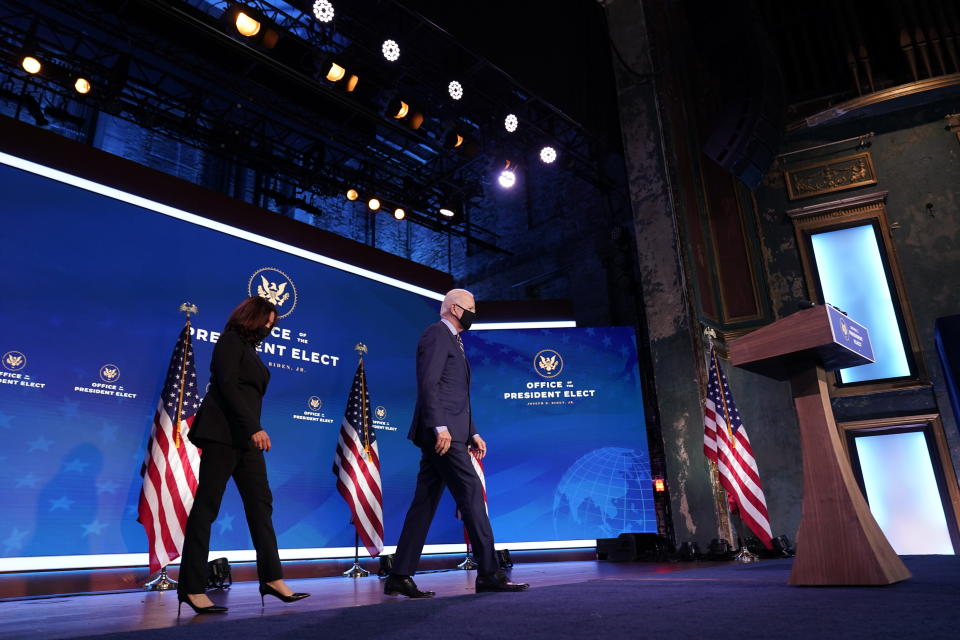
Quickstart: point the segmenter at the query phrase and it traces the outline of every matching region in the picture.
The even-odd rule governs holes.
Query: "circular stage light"
[[[448,91],[451,98],[455,100],[460,100],[463,96],[463,90],[462,86],[459,82],[454,80],[449,83],[448,87]]]
[[[253,18],[242,12],[238,12],[236,17],[235,24],[237,29],[240,34],[247,37],[251,37],[259,33],[261,27],[261,23]]]
[[[540,157],[541,161],[548,164],[554,162],[557,157],[557,153],[555,149],[549,146],[546,146],[541,149],[540,153]]]
[[[399,207],[394,210],[393,214],[396,220],[402,220],[405,218],[406,214],[405,210]]]
[[[86,78],[80,77],[75,80],[74,87],[77,92],[81,94],[86,94],[90,92],[92,87],[89,81]]]
[[[350,188],[346,193],[346,196],[348,200],[353,201],[357,200],[359,196],[358,190]]]
[[[514,114],[510,114],[505,118],[504,125],[507,132],[515,132],[518,126],[518,118]]]
[[[499,174],[498,178],[498,182],[501,187],[509,189],[513,187],[516,181],[516,175],[512,170],[506,169]]]
[[[454,217],[455,213],[451,209],[445,208],[439,208],[439,213],[444,216],[450,218]]]
[[[28,73],[32,74],[36,74],[40,72],[42,68],[40,61],[36,58],[32,56],[25,56],[22,60],[21,64],[23,69]]]
[[[335,14],[333,5],[327,0],[316,0],[313,5],[313,13],[317,20],[325,23],[329,22],[333,19]]]
[[[388,39],[382,43],[382,55],[389,61],[394,62],[399,58],[400,50],[398,43],[392,39]]]
[[[376,198],[371,198],[368,202],[368,206],[370,210],[375,211],[379,210],[381,205],[380,201]]]

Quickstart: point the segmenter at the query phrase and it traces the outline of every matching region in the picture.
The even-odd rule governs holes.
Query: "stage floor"
[[[239,583],[227,593],[212,593],[214,601],[230,606],[229,614],[197,616],[187,609],[178,619],[176,593],[121,592],[0,601],[0,638],[44,639],[94,637],[110,640],[208,640],[212,637],[261,637],[279,640],[313,638],[388,638],[392,640],[427,640],[434,638],[581,640],[588,638],[647,638],[741,640],[744,636],[788,640],[827,638],[858,640],[956,638],[960,622],[960,556],[908,556],[903,558],[914,577],[888,587],[792,587],[787,584],[792,562],[786,559],[742,565],[730,563],[609,563],[578,561],[516,564],[513,579],[531,582],[531,589],[522,593],[473,594],[474,572],[452,571],[417,575],[419,586],[439,592],[436,598],[421,600],[382,596],[382,582],[375,577],[352,579],[337,577],[290,579],[291,587],[314,594],[310,598],[288,605],[272,599],[262,608],[255,582]]]
[[[365,578],[355,579],[340,577],[287,580],[293,590],[310,592],[312,596],[291,605],[269,597],[262,608],[256,582],[238,582],[229,590],[209,592],[212,601],[230,607],[225,615],[196,615],[185,605],[178,619],[176,593],[131,591],[0,600],[0,638],[25,638],[38,639],[70,638],[119,632],[153,629],[344,608],[393,602],[416,607],[420,601],[383,595],[383,581],[372,574]],[[512,568],[512,577],[515,581],[530,582],[533,588],[580,583],[596,580],[625,580],[730,563],[612,563],[592,561],[521,563]],[[416,581],[421,589],[437,591],[437,599],[474,594],[475,571],[448,570],[417,574]]]

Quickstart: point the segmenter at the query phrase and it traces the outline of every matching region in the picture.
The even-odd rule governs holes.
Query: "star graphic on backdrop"
[[[561,343],[565,344],[569,343],[571,338],[570,337],[569,333],[565,333],[567,332],[561,334],[560,339]]]
[[[233,524],[234,516],[229,514],[225,512],[221,517],[217,519],[216,523],[220,528],[219,533],[222,534],[226,531],[233,529]]]
[[[76,417],[78,413],[79,403],[75,402],[65,396],[62,401],[62,408],[61,410],[64,416],[70,418]]]
[[[602,342],[605,347],[609,347],[612,346],[612,340],[610,336],[604,336],[602,340]]]
[[[628,356],[630,351],[628,347],[626,345],[622,345],[619,350],[620,354],[624,357]]]
[[[114,438],[117,432],[118,428],[116,424],[110,422],[104,421],[102,424],[100,431],[99,429],[100,438],[104,440],[110,440]]]
[[[5,553],[8,554],[14,550],[20,549],[23,545],[23,538],[27,535],[28,531],[22,531],[15,527],[10,534],[4,541]]]
[[[55,500],[48,500],[51,504],[49,511],[52,512],[59,509],[69,510],[71,506],[76,501],[63,496]]]
[[[111,481],[104,481],[106,482],[97,483],[97,487],[98,493],[114,493],[119,486],[120,485],[116,483]]]
[[[54,442],[51,440],[45,439],[43,435],[39,435],[36,439],[32,441],[27,443],[29,447],[28,452],[37,450],[48,451],[50,446]]]
[[[22,488],[24,487],[35,488],[38,478],[31,473],[28,473],[27,475],[19,477],[16,481],[15,488]]]
[[[75,471],[78,472],[83,472],[90,464],[75,458],[67,463],[64,467],[64,471],[69,472]]]
[[[11,423],[12,417],[4,412],[0,411],[0,429],[7,429],[11,428]]]
[[[88,537],[91,533],[95,535],[99,535],[103,529],[107,527],[107,525],[103,523],[100,523],[98,519],[95,519],[92,523],[88,524],[83,524],[81,525],[84,529],[83,537]]]

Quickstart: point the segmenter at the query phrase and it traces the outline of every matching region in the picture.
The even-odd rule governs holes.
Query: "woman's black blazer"
[[[237,332],[229,330],[222,333],[215,346],[211,363],[211,379],[209,387],[189,433],[189,440],[202,449],[205,443],[214,442],[231,445],[245,450],[251,446],[250,437],[262,428],[260,424],[262,401],[271,373],[262,362],[253,346],[243,340]]]

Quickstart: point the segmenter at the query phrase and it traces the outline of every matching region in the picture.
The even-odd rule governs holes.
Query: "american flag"
[[[736,407],[725,375],[719,364],[715,351],[711,346],[710,355],[709,378],[705,403],[705,413],[704,452],[707,458],[716,463],[721,484],[738,506],[741,519],[767,548],[771,548],[771,532],[764,494],[749,439]]]
[[[337,488],[350,508],[357,533],[372,558],[378,556],[383,549],[383,514],[379,456],[375,433],[371,423],[370,406],[363,363],[361,359],[354,377],[340,431],[333,468],[333,472],[337,479]]]
[[[200,403],[196,377],[193,349],[190,342],[190,327],[188,322],[181,333],[173,351],[164,385],[153,420],[152,430],[141,471],[143,483],[139,499],[137,520],[144,526],[148,540],[151,573],[159,570],[178,558],[182,553],[185,525],[194,500],[200,463],[200,451],[186,438]],[[175,425],[178,413],[180,417],[179,425]]]
[[[487,499],[487,495],[484,470],[479,449],[471,448],[469,452],[474,469],[479,477],[482,486],[485,509],[489,515],[489,507]],[[472,547],[466,527],[464,527],[464,539],[467,545],[467,552],[472,551]],[[458,507],[455,513],[456,518],[462,520],[462,515]]]

